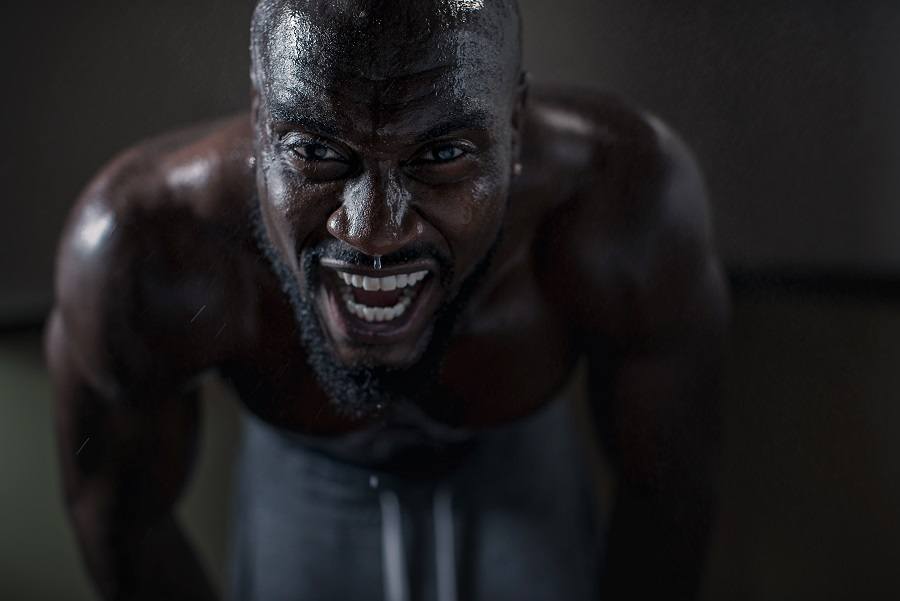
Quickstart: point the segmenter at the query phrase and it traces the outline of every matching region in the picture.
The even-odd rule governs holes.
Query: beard
[[[457,293],[440,305],[419,342],[417,355],[412,364],[404,367],[391,367],[379,364],[371,355],[377,355],[377,346],[367,345],[372,352],[369,358],[352,364],[346,364],[338,360],[323,326],[314,300],[321,285],[320,262],[323,258],[335,259],[351,265],[372,265],[370,257],[336,240],[328,240],[307,249],[301,255],[301,268],[305,277],[305,289],[301,290],[299,282],[268,237],[257,202],[253,211],[254,228],[257,244],[268,260],[293,310],[308,363],[332,405],[342,415],[355,419],[383,416],[396,409],[411,405],[420,409],[431,417],[449,425],[460,423],[462,405],[439,382],[442,364],[461,316],[482,283],[501,240],[502,230],[498,232],[486,253],[461,284]],[[438,263],[442,289],[447,290],[455,275],[451,259],[429,245],[412,245],[402,251],[381,257],[382,267],[400,264],[427,256]]]

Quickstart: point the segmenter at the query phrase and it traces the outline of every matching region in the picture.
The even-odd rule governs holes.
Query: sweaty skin
[[[372,365],[414,369],[431,339],[435,307],[460,297],[466,281],[475,282],[448,335],[435,385],[453,411],[426,404],[422,428],[447,427],[462,431],[486,429],[528,415],[550,400],[584,358],[597,428],[619,476],[603,581],[607,598],[688,598],[696,596],[711,518],[718,439],[717,384],[728,302],[711,241],[703,180],[689,151],[667,127],[599,93],[527,85],[510,53],[514,22],[493,17],[484,26],[472,15],[419,37],[392,33],[390,19],[360,15],[386,25],[362,49],[346,16],[287,9],[274,2],[263,24],[269,42],[256,47],[253,109],[247,114],[147,141],[121,154],[94,179],[73,210],[58,253],[57,299],[45,342],[57,392],[57,430],[68,507],[90,571],[102,594],[109,599],[210,599],[217,598],[172,511],[190,476],[200,418],[196,386],[201,375],[215,370],[232,384],[247,409],[269,423],[327,442],[390,420],[390,408],[349,412],[333,401],[310,366],[308,340],[300,335],[296,302],[306,302],[316,311],[328,357],[339,366]],[[304,257],[331,244],[371,259],[383,256],[386,275],[406,268],[390,259],[411,248],[431,247],[449,263],[423,262],[429,278],[404,328],[376,327],[346,317],[333,293],[341,284],[324,261],[303,271]],[[362,275],[373,272],[372,262],[347,268]]]

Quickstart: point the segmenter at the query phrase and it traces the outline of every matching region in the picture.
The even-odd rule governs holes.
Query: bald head
[[[254,14],[251,37],[254,85],[258,91],[268,92],[273,80],[279,84],[304,83],[332,88],[336,82],[359,83],[399,80],[444,69],[457,72],[455,77],[477,77],[495,91],[513,89],[519,77],[521,52],[519,10],[515,0],[260,0]]]

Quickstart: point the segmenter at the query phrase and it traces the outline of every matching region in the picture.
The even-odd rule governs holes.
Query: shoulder
[[[64,332],[64,343],[93,383],[104,391],[174,385],[215,359],[215,352],[205,341],[212,340],[229,310],[227,293],[239,293],[233,271],[240,268],[229,256],[248,241],[247,223],[240,213],[241,182],[234,163],[241,147],[240,123],[233,121],[178,132],[139,144],[116,157],[94,178],[73,207],[61,239],[57,257],[55,312]]]
[[[708,199],[702,173],[692,152],[680,137],[660,119],[641,113],[610,97],[588,92],[560,92],[537,104],[536,110],[547,140],[568,140],[569,149],[562,163],[558,162],[556,180],[570,182],[568,189],[547,212],[539,237],[539,269],[557,304],[580,330],[620,340],[630,340],[670,333],[689,324],[697,311],[697,320],[720,314],[725,304],[718,261],[712,241]]]

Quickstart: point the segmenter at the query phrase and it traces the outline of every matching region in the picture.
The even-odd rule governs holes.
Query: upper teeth
[[[345,283],[356,288],[361,288],[367,291],[391,291],[404,288],[408,286],[413,286],[425,278],[429,271],[426,270],[405,274],[394,275],[383,277],[374,277],[364,276],[339,271],[338,274]]]

